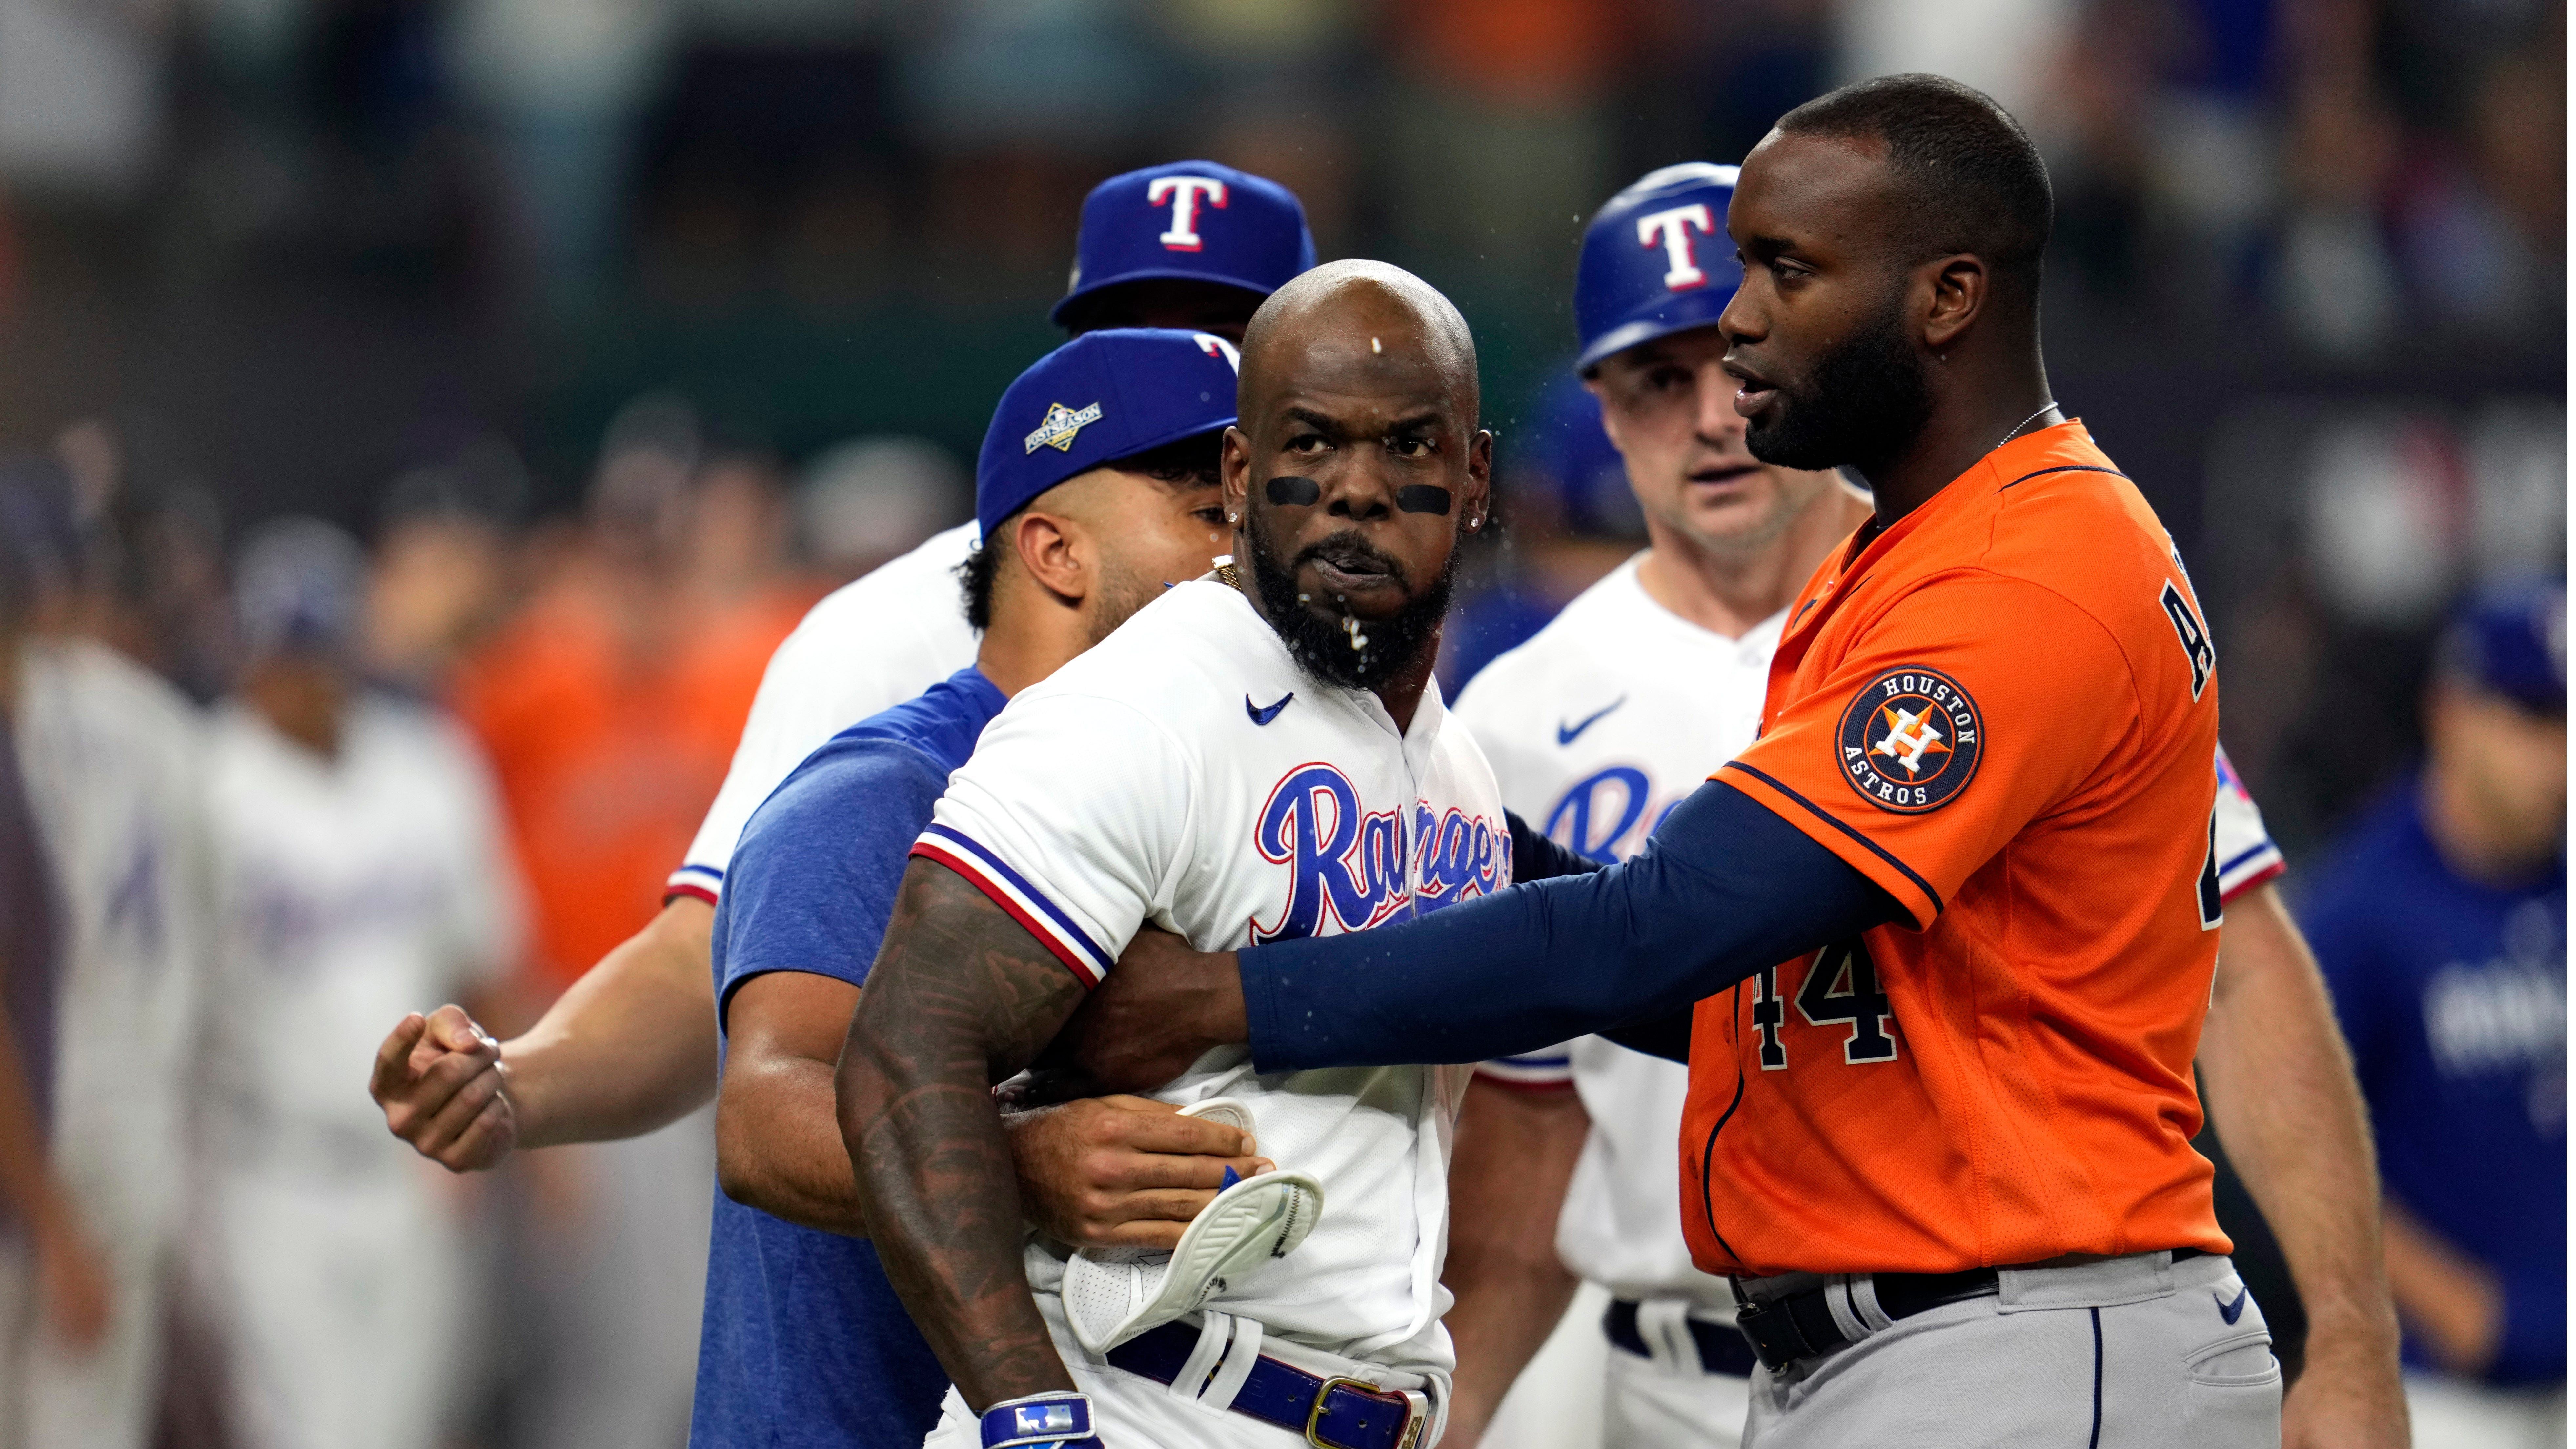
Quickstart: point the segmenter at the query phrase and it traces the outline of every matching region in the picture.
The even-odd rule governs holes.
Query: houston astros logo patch
[[[1059,402],[1051,404],[1037,428],[1029,433],[1024,440],[1024,451],[1033,454],[1039,446],[1051,446],[1061,451],[1069,451],[1081,429],[1104,416],[1101,404],[1096,401],[1081,409],[1073,409]]]
[[[1982,723],[1973,700],[1955,681],[1935,671],[1902,667],[1885,673],[1858,692],[1842,717],[1837,741],[1844,778],[1859,794],[1881,808],[1896,813],[1922,813],[1949,802],[1972,779],[1980,759]]]

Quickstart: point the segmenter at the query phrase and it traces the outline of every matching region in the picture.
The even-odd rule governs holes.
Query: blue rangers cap
[[[251,658],[265,658],[285,652],[344,658],[353,649],[360,625],[366,570],[365,553],[354,539],[333,524],[309,517],[291,517],[263,523],[242,546],[234,562],[235,594],[242,649]]]
[[[1124,283],[1160,279],[1185,279],[1238,288],[1263,297],[1316,263],[1315,249],[1302,205],[1293,192],[1275,182],[1212,162],[1183,160],[1110,177],[1092,190],[1084,203],[1069,291],[1049,315],[1062,326],[1081,300]]]
[[[2566,694],[2566,596],[2563,581],[2519,581],[2482,589],[2462,603],[2437,647],[2437,667],[2445,675],[2509,699],[2525,709],[2542,714],[2564,713]]]
[[[1608,201],[1587,227],[1579,256],[1574,305],[1581,346],[1575,369],[1585,373],[1610,354],[1671,333],[1714,324],[1737,289],[1743,274],[1724,226],[1738,172],[1736,167],[1694,162],[1660,168],[1635,182]]]
[[[1081,336],[1048,353],[1009,386],[996,409],[976,465],[977,521],[986,538],[1004,520],[1059,483],[1104,464],[1227,427],[1236,419],[1238,354],[1232,343],[1208,333],[1158,329],[1109,329]]]

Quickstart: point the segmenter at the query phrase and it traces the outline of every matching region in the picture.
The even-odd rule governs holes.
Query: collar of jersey
[[[1904,539],[1955,513],[1983,505],[2006,485],[2056,461],[2098,457],[2098,451],[2079,418],[2070,420],[2010,441],[1987,453],[1951,482],[1847,558],[1837,575],[1837,583],[1862,571]]]

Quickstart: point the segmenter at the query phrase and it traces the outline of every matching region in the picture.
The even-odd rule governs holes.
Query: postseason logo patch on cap
[[[1096,401],[1078,411],[1058,402],[1050,405],[1039,426],[1024,437],[1024,451],[1032,455],[1040,446],[1052,446],[1061,452],[1069,451],[1082,428],[1101,419],[1103,415],[1102,405]]]
[[[1975,774],[1981,753],[1981,724],[1975,703],[1955,681],[1937,672],[1913,667],[1887,671],[1862,689],[1845,710],[1837,737],[1844,778],[1855,790],[1879,808],[1895,813],[1922,813],[1949,802]]]

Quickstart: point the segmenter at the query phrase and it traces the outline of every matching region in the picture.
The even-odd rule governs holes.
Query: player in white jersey
[[[158,676],[77,632],[86,568],[70,510],[70,483],[52,463],[26,460],[0,479],[0,531],[34,593],[15,661],[12,731],[30,813],[48,859],[56,906],[57,967],[50,1032],[53,1047],[48,1132],[52,1165],[105,1317],[88,1343],[71,1336],[43,1298],[49,1286],[15,1225],[0,1226],[0,1443],[37,1449],[137,1449],[148,1440],[160,1389],[166,1308],[175,1280],[187,1203],[188,1073],[203,1001],[209,879],[202,809],[203,721],[196,708]]]
[[[1175,588],[1086,654],[1012,700],[955,775],[918,845],[840,1061],[840,1112],[872,1238],[898,1291],[955,1382],[935,1446],[1103,1442],[1121,1449],[1318,1442],[1382,1449],[1435,1439],[1452,1357],[1443,1325],[1449,1133],[1465,1073],[1431,1066],[1262,1075],[1244,1051],[1212,1052],[1155,1094],[1177,1104],[1229,1099],[1249,1118],[1261,1154],[1307,1179],[1321,1205],[1224,1271],[1183,1247],[1157,1282],[1195,1291],[1102,1301],[1076,1284],[1088,1260],[1027,1235],[986,1074],[1026,1066],[1143,926],[1230,945],[1362,929],[1496,891],[1513,879],[1511,832],[1482,752],[1448,720],[1430,673],[1457,540],[1483,522],[1491,437],[1477,429],[1473,344],[1453,307],[1414,277],[1378,263],[1335,263],[1288,284],[1257,314],[1244,346],[1240,423],[1226,435],[1223,479],[1242,567]],[[997,1285],[1024,1266],[1029,1292]],[[1232,1190],[1257,1197],[1267,1175]]]
[[[1730,264],[1696,249],[1701,216],[1722,227],[1734,168],[1687,164],[1652,173],[1606,205],[1586,236],[1575,307],[1586,345],[1579,362],[1647,519],[1650,547],[1587,590],[1533,639],[1496,659],[1464,689],[1457,709],[1492,759],[1506,806],[1571,849],[1598,860],[1624,859],[1641,849],[1667,810],[1752,740],[1785,607],[1823,556],[1868,510],[1830,477],[1761,465],[1747,452],[1713,323],[1734,289]],[[1688,1075],[1681,1065],[1587,1037],[1551,1052],[1486,1064],[1472,1093],[1459,1159],[1461,1304],[1492,1295],[1527,1304],[1522,1313],[1481,1316],[1508,1338],[1460,1373],[1460,1427],[1474,1430],[1552,1323],[1577,1275],[1609,1292],[1600,1348],[1536,1387],[1551,1399],[1601,1393],[1601,1443],[1617,1446],[1726,1446],[1738,1442],[1754,1357],[1731,1326],[1735,1302],[1727,1282],[1694,1269],[1674,1207],[1672,1165]],[[2223,947],[2220,998],[2284,969],[2292,986],[2314,971],[2268,936],[2278,904],[2238,898],[2280,874],[2283,861],[2222,750],[2214,830],[2221,888],[2256,939]],[[2247,1070],[2242,1007],[2213,1014],[2214,1041],[2239,1073],[2211,1110],[2243,1123]],[[1549,1228],[1565,1272],[1477,1273],[1471,1257],[1502,1264],[1511,1237]],[[2331,1023],[2293,992],[2281,1014],[2328,1051],[2340,1048]],[[1507,1414],[1484,1437],[1496,1447],[1538,1442]],[[2316,1266],[2307,1276],[2330,1290],[2362,1265]],[[2368,1177],[2347,1160],[2344,1198]]]
[[[745,821],[799,762],[838,730],[907,700],[975,660],[975,637],[962,618],[955,572],[976,545],[971,523],[945,532],[820,601],[771,658],[726,780],[679,868],[669,877],[663,912],[576,982],[530,1031],[506,1044],[491,1042],[460,1008],[404,1017],[387,1038],[374,1089],[396,1134],[456,1171],[490,1167],[514,1148],[630,1137],[666,1125],[705,1103],[718,1084],[709,937],[716,895]],[[1113,327],[1185,327],[1237,340],[1259,300],[1315,260],[1301,204],[1279,184],[1211,162],[1184,160],[1107,179],[1085,201],[1072,288],[1051,315],[1077,334]]]
[[[332,1449],[354,1443],[432,1449],[454,1428],[441,1415],[469,1288],[450,1192],[436,1170],[382,1135],[374,1110],[349,1088],[371,1057],[378,1023],[410,1001],[469,992],[505,969],[518,946],[520,908],[499,841],[497,796],[484,764],[459,727],[421,707],[361,693],[346,661],[364,574],[358,546],[327,524],[292,520],[270,525],[245,548],[236,573],[249,664],[238,695],[217,710],[209,750],[209,814],[217,844],[220,959],[207,1087],[222,1295],[235,1350],[234,1387],[259,1441],[283,1449]]]

